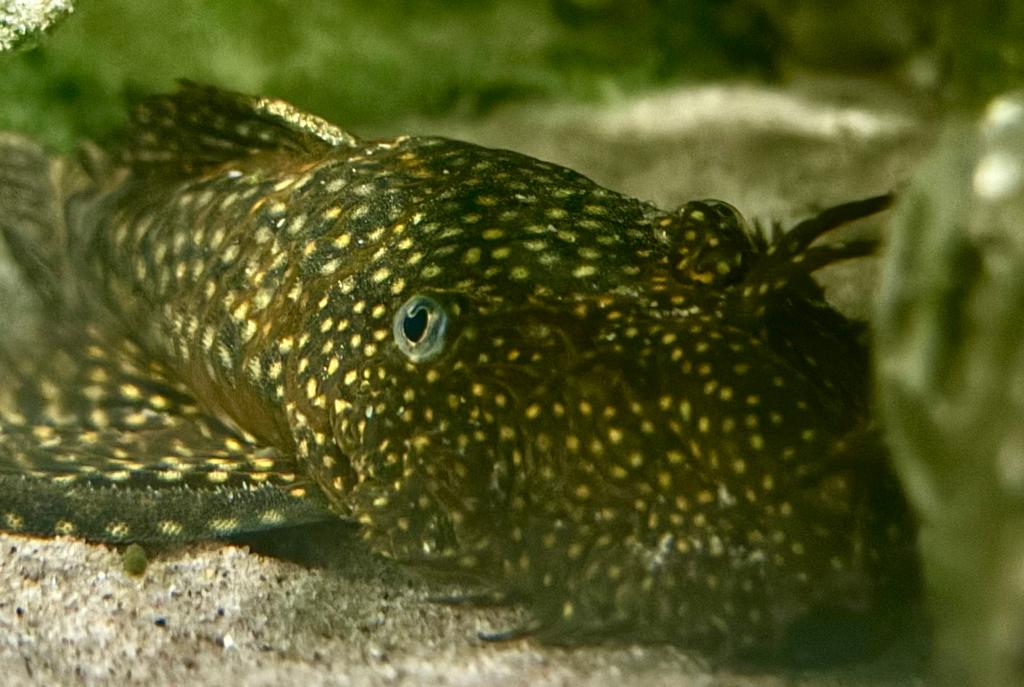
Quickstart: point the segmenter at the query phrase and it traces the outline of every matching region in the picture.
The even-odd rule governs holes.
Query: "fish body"
[[[461,574],[534,612],[530,633],[548,641],[636,640],[676,643],[723,655],[776,654],[801,620],[822,607],[874,614],[913,572],[908,516],[869,436],[866,356],[859,327],[828,307],[810,275],[825,264],[871,252],[869,243],[810,245],[838,225],[885,208],[887,197],[838,206],[769,241],[723,202],[694,201],[671,213],[601,187],[574,171],[514,153],[431,136],[366,142],[285,103],[186,84],[179,93],[142,102],[123,148],[86,155],[84,164],[50,160],[21,138],[0,139],[0,227],[51,314],[46,355],[0,359],[0,523],[6,530],[117,541],[208,538],[338,516],[356,521],[373,550],[407,563]]]

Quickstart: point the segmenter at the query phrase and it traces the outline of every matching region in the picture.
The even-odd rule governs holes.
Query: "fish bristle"
[[[771,237],[765,239],[743,280],[737,287],[738,299],[736,311],[749,313],[755,318],[763,317],[767,305],[781,293],[800,292],[813,299],[820,298],[820,290],[810,278],[813,273],[823,268],[841,261],[874,255],[880,242],[872,238],[860,238],[852,240],[818,244],[816,242],[844,225],[882,212],[893,203],[893,195],[885,194],[828,208],[817,215],[802,221],[788,231],[774,231]]]

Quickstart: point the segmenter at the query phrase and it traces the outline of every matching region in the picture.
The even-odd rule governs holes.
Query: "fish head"
[[[759,456],[793,450],[803,424],[813,425],[795,405],[808,405],[821,394],[726,311],[728,288],[739,283],[755,248],[734,208],[711,200],[690,204],[674,213],[660,213],[557,168],[545,170],[549,183],[521,188],[471,187],[456,205],[473,211],[418,218],[415,259],[395,260],[369,302],[383,304],[376,331],[381,339],[372,357],[355,355],[332,410],[332,433],[359,483],[348,493],[348,507],[363,516],[369,535],[387,542],[382,548],[401,558],[480,546],[495,519],[531,519],[538,510],[551,509],[553,521],[573,517],[610,523],[621,517],[624,532],[645,531],[636,522],[667,521],[682,510],[745,498],[776,488],[775,468]],[[657,527],[637,546],[664,547],[665,528]]]
[[[820,335],[814,309],[785,310],[803,297],[784,290],[790,257],[765,248],[730,205],[701,200],[668,214],[563,173],[546,169],[547,183],[528,189],[471,186],[453,214],[419,217],[415,251],[392,261],[376,291],[358,290],[365,314],[377,311],[374,356],[350,355],[331,412],[332,435],[352,476],[340,498],[376,550],[404,561],[442,561],[485,579],[501,575],[504,586],[534,599],[551,627],[602,628],[675,641],[681,634],[718,635],[735,621],[750,626],[745,641],[777,629],[817,601],[863,597],[865,577],[851,558],[855,502],[849,480],[820,477],[832,445],[854,421],[846,391],[831,384],[830,366],[842,367],[842,346],[830,351],[833,334]],[[757,619],[722,618],[722,608],[741,608],[746,597],[760,609]],[[774,288],[781,308],[762,307]],[[769,612],[756,599],[775,598]],[[807,591],[809,580],[829,580]]]

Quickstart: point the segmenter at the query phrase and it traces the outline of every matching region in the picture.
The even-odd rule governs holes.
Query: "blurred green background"
[[[301,3],[282,0],[81,0],[73,13],[44,35],[29,35],[17,49],[0,55],[0,128],[24,131],[62,149],[84,135],[96,136],[123,119],[125,97],[170,89],[177,76],[287,98],[358,131],[375,130],[411,114],[475,116],[507,102],[532,99],[609,100],[673,83],[730,79],[779,80],[801,71],[850,73],[905,85],[951,102],[978,101],[1016,81],[1024,71],[1024,4],[996,0],[968,3],[915,0],[839,0],[827,3],[804,0],[512,0],[309,0]],[[3,7],[18,0],[0,0],[0,30],[5,26]]]
[[[2,64],[0,128],[24,130],[62,147],[82,133],[95,134],[123,116],[123,96],[170,89],[178,76],[287,98],[354,128],[377,125],[411,114],[477,114],[507,101],[547,97],[582,99],[613,97],[672,78],[682,71],[711,75],[768,70],[772,33],[762,31],[765,15],[745,2],[730,1],[717,8],[698,3],[465,0],[416,2],[411,0],[232,1],[188,0],[86,0],[56,29],[37,43],[37,48],[6,57]],[[687,46],[685,59],[669,46]]]

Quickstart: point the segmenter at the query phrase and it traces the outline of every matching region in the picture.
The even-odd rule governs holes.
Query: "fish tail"
[[[47,156],[41,146],[26,138],[12,133],[0,132],[0,231],[14,261],[20,268],[27,282],[42,300],[48,311],[64,310],[69,282],[66,278],[67,233],[60,201],[61,192],[58,186],[64,164]]]

